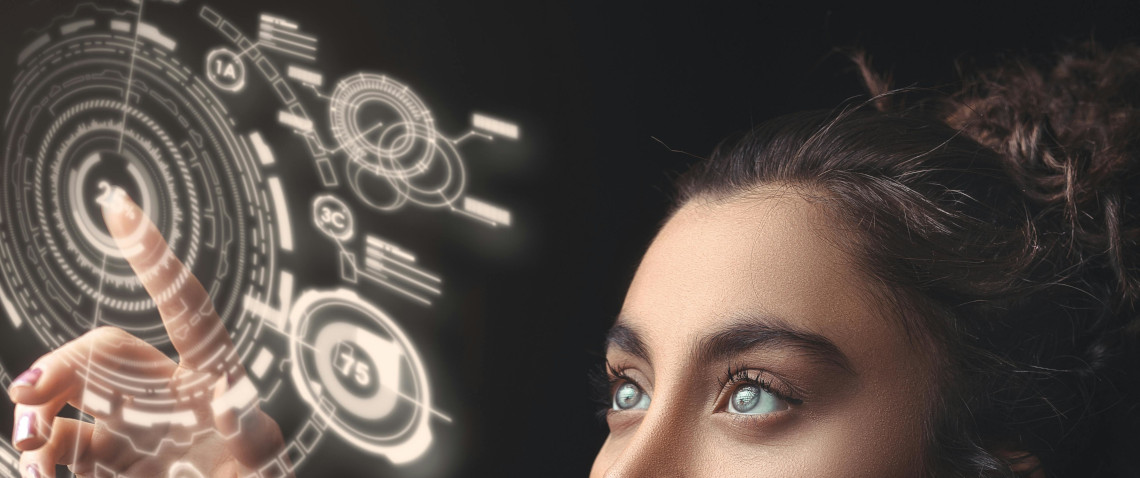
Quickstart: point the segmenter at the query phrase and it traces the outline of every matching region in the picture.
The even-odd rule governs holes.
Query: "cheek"
[[[603,478],[607,472],[622,474],[641,470],[659,472],[685,470],[684,475],[699,478],[722,478],[726,476],[768,476],[784,478],[883,478],[920,476],[918,440],[904,433],[897,433],[901,428],[892,425],[888,417],[881,416],[870,418],[852,416],[839,420],[821,421],[804,426],[786,438],[763,442],[749,440],[710,426],[691,429],[672,440],[673,451],[667,443],[640,443],[626,435],[611,435],[598,453],[590,474],[591,478]]]
[[[844,429],[848,424],[830,426],[806,432],[785,441],[774,441],[762,444],[734,441],[704,444],[705,449],[698,456],[717,460],[712,464],[706,463],[697,469],[714,470],[718,473],[703,473],[702,476],[753,476],[758,475],[786,478],[908,478],[921,475],[919,448],[913,446],[918,440],[901,435],[854,429]]]

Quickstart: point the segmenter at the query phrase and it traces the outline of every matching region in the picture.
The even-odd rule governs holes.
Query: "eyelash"
[[[597,416],[599,420],[604,421],[607,416],[616,412],[613,408],[614,393],[621,384],[632,383],[644,391],[644,387],[625,373],[626,367],[617,368],[607,361],[592,374],[591,380],[594,384],[596,396],[595,401],[598,407]]]
[[[718,405],[718,411],[727,407],[727,401],[740,386],[753,385],[771,394],[793,406],[803,405],[804,400],[798,397],[805,395],[800,390],[785,381],[779,381],[779,385],[775,384],[778,378],[773,377],[771,372],[747,368],[743,366],[734,366],[727,369],[720,379],[721,396],[728,397]],[[609,414],[621,412],[613,410],[613,396],[618,387],[626,383],[632,383],[645,391],[644,387],[625,373],[626,367],[616,367],[607,360],[592,378],[597,392],[598,418],[604,421]]]
[[[720,381],[723,396],[730,398],[733,393],[741,387],[747,385],[755,386],[794,406],[802,405],[804,400],[796,397],[803,396],[803,393],[784,381],[780,381],[779,385],[775,384],[778,379],[770,378],[771,372],[749,369],[742,366],[733,366],[726,370]],[[722,405],[718,405],[718,409],[727,407],[727,398]]]

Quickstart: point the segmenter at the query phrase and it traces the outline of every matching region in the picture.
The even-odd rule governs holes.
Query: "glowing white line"
[[[18,456],[14,455],[6,449],[0,447],[0,457],[10,466],[14,468],[18,467],[19,460]]]
[[[136,20],[135,33],[133,43],[127,82],[125,89],[122,124],[120,126],[120,138],[117,152],[122,153],[123,143],[124,139],[129,106],[130,94],[132,88],[134,67],[137,53],[140,30],[139,26],[142,22],[145,0],[139,0],[139,8]]]
[[[366,250],[366,256],[374,258],[379,261],[383,261],[388,264],[398,266],[434,282],[438,283],[442,282],[441,278],[435,276],[404,263],[396,260],[383,254],[381,251],[377,251],[373,249]]]
[[[103,287],[106,275],[105,271],[107,255],[104,255],[102,261],[99,277],[98,291],[95,297],[95,309],[93,315],[92,324],[90,330],[95,330],[98,324],[101,312],[101,304]],[[84,375],[82,396],[88,395],[88,389],[90,376],[91,372],[94,347],[89,347],[88,356],[86,362],[87,366]],[[73,463],[78,463],[80,447],[80,439],[82,435],[77,433],[74,450]],[[80,421],[83,421],[84,412],[81,409],[78,413]]]
[[[386,242],[375,236],[370,235],[366,237],[367,246],[391,253],[409,262],[416,262],[415,256],[409,252],[405,251],[397,246]]]
[[[312,61],[316,60],[315,56],[305,54],[291,50],[285,48],[277,45],[271,41],[264,40],[259,42],[261,46],[275,50],[284,53],[289,54]]]
[[[390,268],[384,268],[380,261],[369,257],[365,259],[365,266],[371,268],[377,272],[388,275],[392,275],[418,286],[421,288],[436,294],[441,294],[440,290],[436,288],[405,275]]]
[[[457,208],[451,207],[451,211],[458,213],[483,222],[491,226],[500,226],[500,224],[485,218]]]
[[[469,132],[458,138],[454,140],[451,140],[453,144],[457,145],[465,141],[469,138],[473,137],[477,137],[485,139],[489,141],[493,141],[494,137],[491,135],[474,131],[469,131]]]
[[[315,53],[317,49],[315,46],[302,43],[295,41],[276,35],[268,33],[262,33],[259,37],[259,41],[262,41],[275,43],[279,42]]]
[[[271,25],[262,24],[262,28],[259,32],[259,36],[268,36],[276,38],[281,38],[273,33],[281,34],[297,38],[300,42],[288,40],[289,42],[305,48],[314,50],[316,49],[315,45],[319,40],[315,37],[301,34],[294,31],[277,29]],[[301,43],[313,43],[313,46],[307,46]]]
[[[415,406],[419,407],[435,415],[448,423],[452,423],[453,419],[448,416],[428,405],[418,399],[405,394],[402,392],[382,383],[380,387],[388,390],[394,393],[398,396],[410,402]],[[315,353],[319,352],[316,347],[302,340],[297,340],[297,343]],[[406,356],[403,360],[408,360]]]
[[[18,54],[17,64],[21,64],[34,52],[45,45],[50,42],[50,37],[46,33],[33,41]]]
[[[277,17],[267,14],[260,14],[260,20],[265,23],[277,25],[282,26],[288,28],[295,29],[299,28],[298,24],[290,21],[283,18]]]
[[[380,285],[387,287],[425,305],[431,305],[430,301],[407,290],[393,284],[381,277],[379,277],[365,269],[358,272],[359,275],[371,280]]]

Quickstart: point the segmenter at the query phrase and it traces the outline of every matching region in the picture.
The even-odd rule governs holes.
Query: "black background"
[[[1136,37],[1140,8],[1135,2],[951,2],[866,5],[860,1],[815,5],[798,2],[447,2],[431,0],[219,0],[211,4],[250,33],[262,11],[281,14],[321,37],[320,66],[328,82],[357,71],[385,72],[412,86],[432,109],[442,130],[462,131],[473,109],[518,122],[524,137],[517,145],[479,145],[466,152],[473,194],[512,209],[514,227],[496,231],[440,211],[413,209],[374,219],[373,226],[407,242],[446,280],[444,299],[431,309],[386,304],[399,300],[374,289],[361,289],[400,318],[423,352],[438,406],[455,418],[453,425],[435,424],[436,447],[416,467],[392,468],[383,459],[369,458],[330,436],[317,459],[302,468],[302,475],[584,476],[605,436],[605,425],[597,417],[587,374],[601,363],[601,337],[616,315],[638,259],[670,203],[670,180],[694,160],[689,155],[706,155],[720,138],[782,113],[833,106],[863,92],[852,66],[836,48],[858,46],[872,53],[876,67],[893,72],[896,86],[942,86],[954,82],[957,61],[989,65],[1008,55],[1043,55],[1070,42],[1094,38],[1110,46]],[[4,8],[0,77],[11,78],[16,51],[30,39],[26,26],[42,23],[67,2],[0,0]],[[14,373],[44,351],[32,346],[14,349],[8,337],[2,363]],[[318,283],[331,275],[327,252],[315,251],[307,262]],[[0,428],[12,425],[5,415]]]

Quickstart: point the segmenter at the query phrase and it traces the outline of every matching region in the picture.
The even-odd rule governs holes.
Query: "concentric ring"
[[[104,228],[98,199],[112,188],[125,189],[163,233],[176,257],[186,264],[207,288],[223,321],[231,326],[242,318],[244,299],[273,297],[277,244],[267,190],[246,140],[233,131],[233,120],[202,78],[177,60],[166,45],[113,30],[114,15],[97,18],[98,28],[52,31],[50,40],[21,60],[5,125],[0,213],[0,265],[3,269],[3,288],[23,318],[47,346],[55,348],[87,331],[93,324],[118,326],[157,346],[170,341],[150,298]]]

